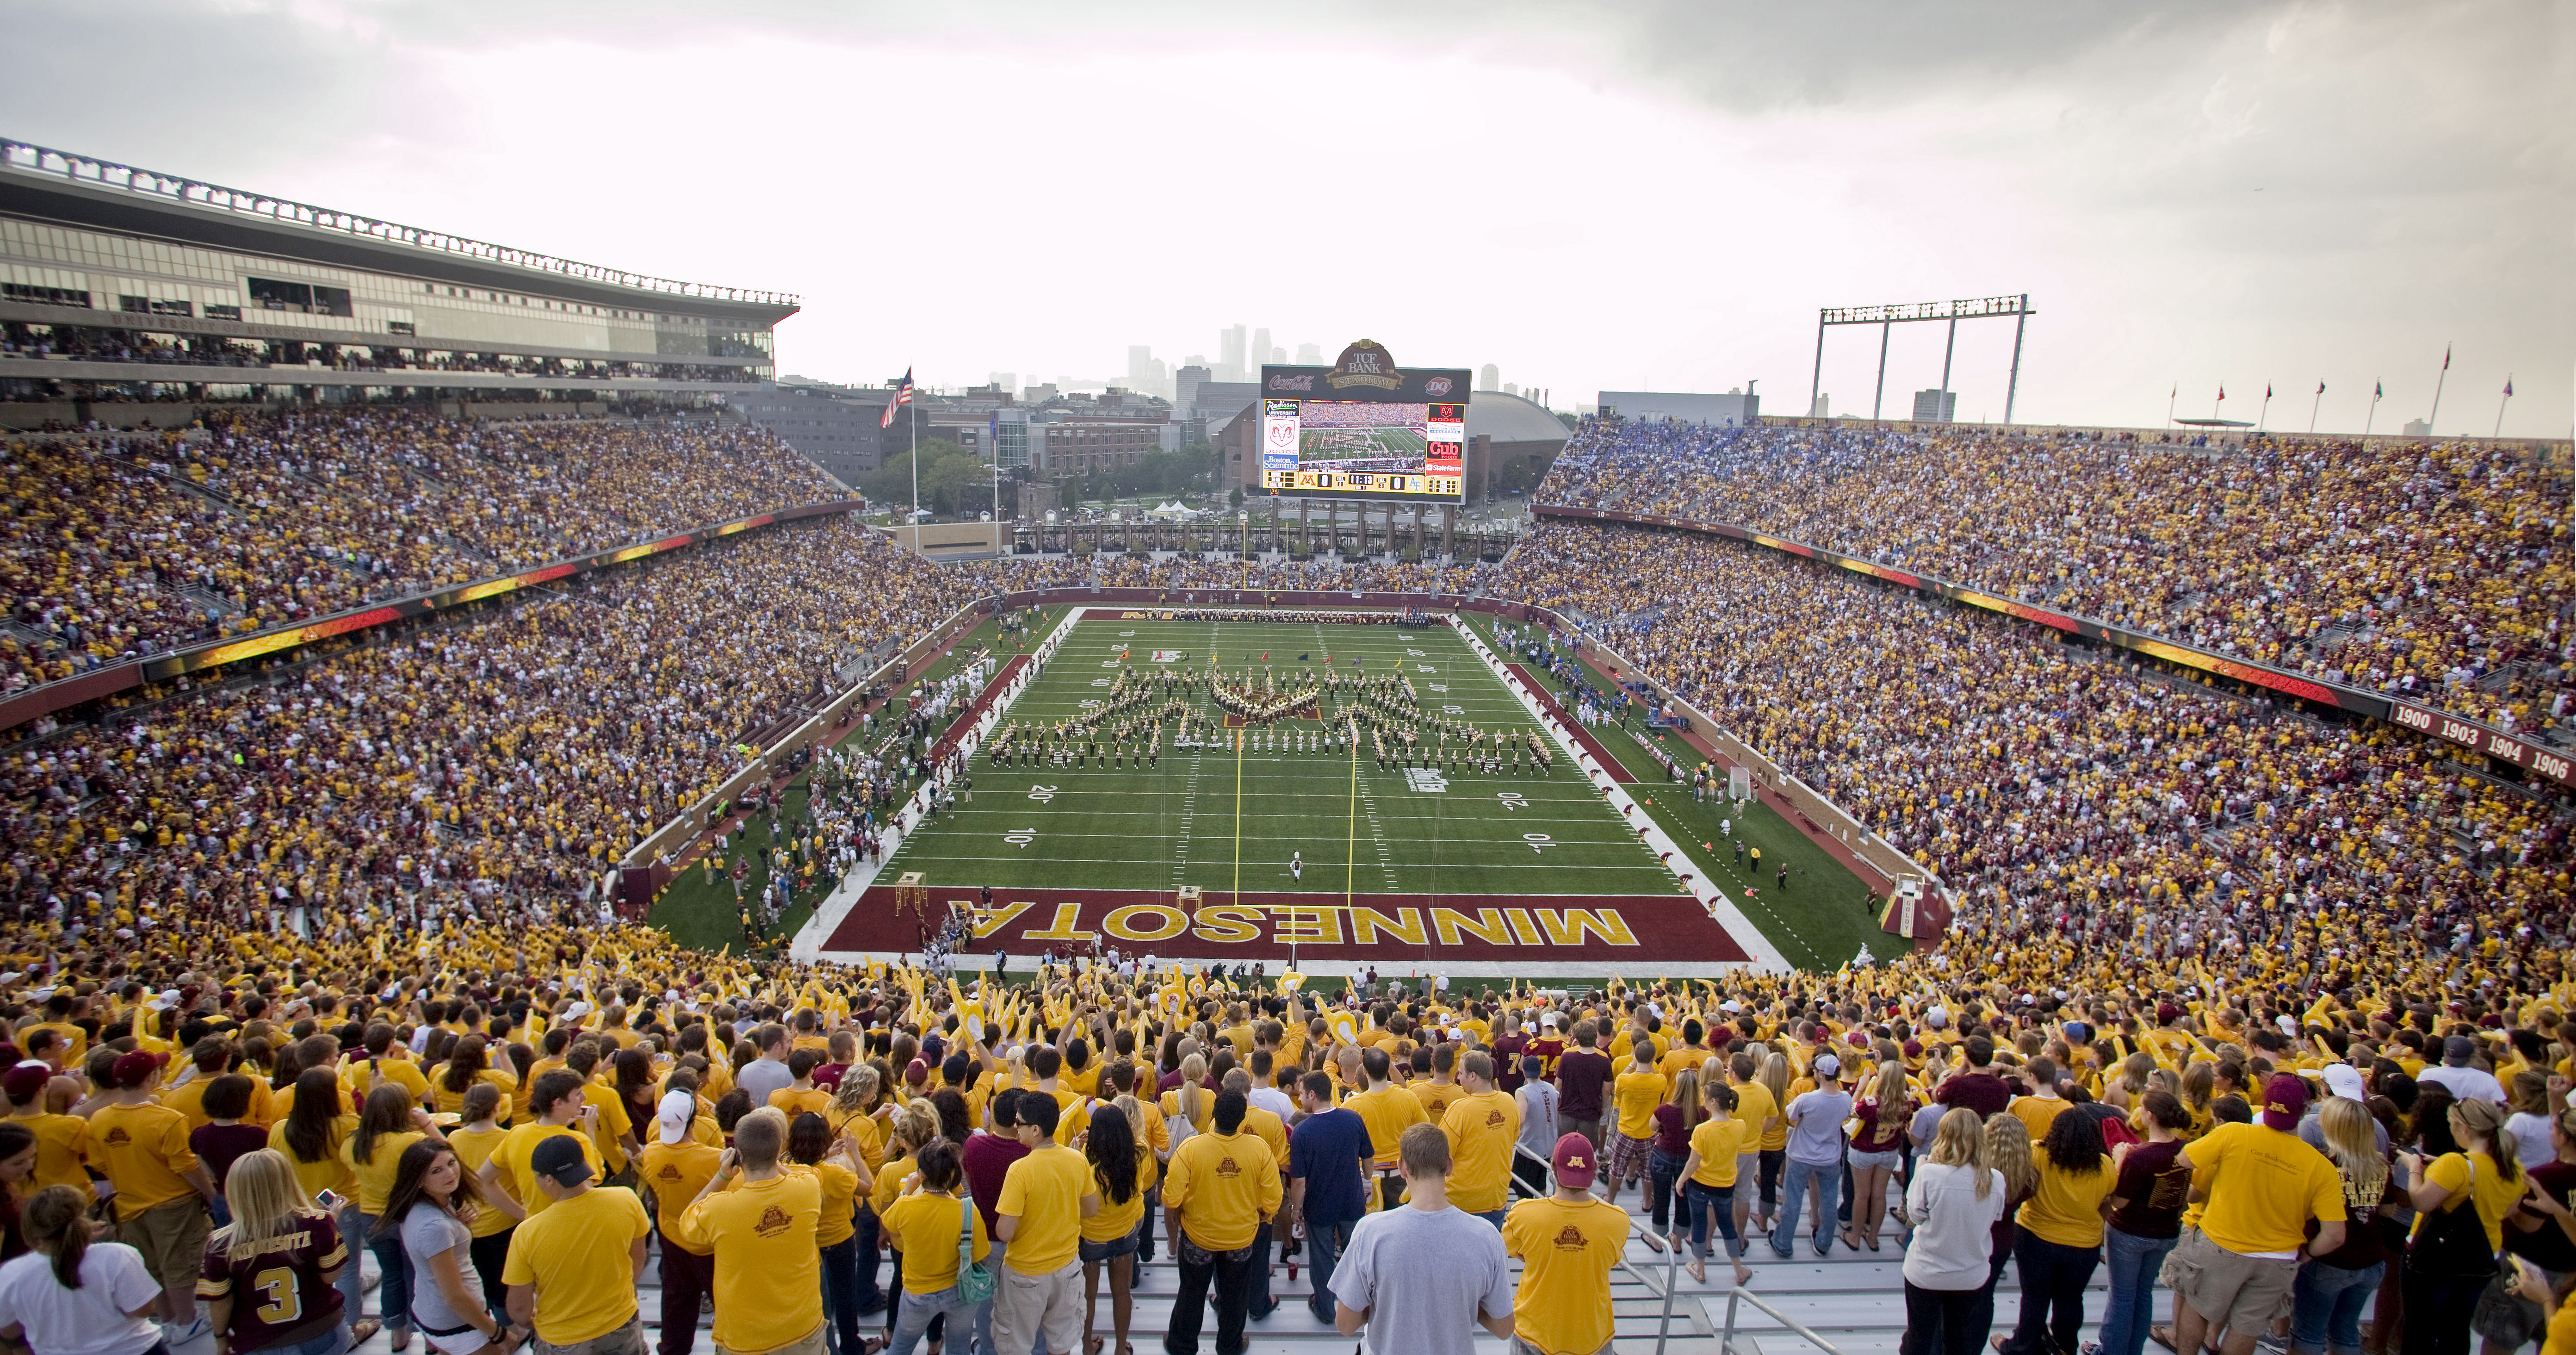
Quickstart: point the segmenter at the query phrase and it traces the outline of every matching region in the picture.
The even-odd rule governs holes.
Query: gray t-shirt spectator
[[[1915,1114],[1909,1124],[1909,1134],[1911,1141],[1919,1151],[1928,1149],[1936,1133],[1939,1120],[1953,1108],[1936,1103],[1924,1104]]]
[[[1341,1305],[1370,1312],[1364,1349],[1372,1355],[1472,1355],[1479,1316],[1502,1318],[1512,1313],[1514,1292],[1500,1233],[1490,1224],[1455,1207],[1431,1213],[1408,1205],[1362,1218],[1353,1227],[1350,1241],[1332,1276],[1332,1292]]]
[[[452,1332],[471,1324],[451,1307],[430,1269],[430,1258],[450,1250],[468,1294],[481,1294],[482,1284],[470,1254],[471,1232],[468,1226],[432,1203],[415,1204],[401,1221],[401,1239],[414,1276],[410,1304],[412,1321],[427,1333]]]
[[[1525,1081],[1516,1094],[1521,1115],[1518,1145],[1543,1159],[1550,1159],[1559,1136],[1558,1117],[1561,1094],[1555,1086],[1545,1081]]]
[[[1786,1150],[1788,1159],[1813,1166],[1839,1165],[1844,1142],[1841,1125],[1851,1114],[1852,1096],[1842,1091],[1813,1090],[1792,1099],[1785,1113],[1789,1128]]]
[[[763,1057],[745,1065],[736,1077],[736,1085],[748,1093],[754,1108],[767,1105],[770,1094],[793,1085],[795,1078],[785,1062]]]
[[[2452,1092],[2455,1100],[2477,1099],[2500,1105],[2505,1101],[2504,1092],[2498,1080],[2490,1073],[2476,1067],[2445,1065],[2425,1068],[2416,1078],[2417,1083],[2439,1085]]]

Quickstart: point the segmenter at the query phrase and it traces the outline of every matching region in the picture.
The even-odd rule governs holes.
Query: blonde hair
[[[1906,1072],[1901,1062],[1891,1060],[1881,1066],[1872,1095],[1876,1102],[1876,1125],[1882,1133],[1908,1118]]]
[[[1970,1168],[1974,1180],[1976,1198],[1983,1199],[1989,1194],[1994,1177],[1987,1138],[1983,1130],[1983,1123],[1974,1110],[1962,1107],[1950,1109],[1938,1122],[1928,1157],[1931,1164]]]
[[[246,1259],[257,1252],[259,1245],[286,1232],[298,1217],[321,1217],[323,1213],[309,1196],[288,1159],[273,1149],[261,1148],[235,1159],[226,1176],[224,1194],[232,1221],[212,1235],[209,1246],[225,1248],[234,1260]]]
[[[2335,1096],[2326,1100],[2320,1112],[2320,1131],[2328,1156],[2334,1160],[2340,1173],[2356,1188],[2352,1198],[2376,1200],[2383,1194],[2389,1173],[2388,1162],[2378,1149],[2375,1122],[2362,1102]]]
[[[1676,1076],[1670,1102],[1681,1108],[1686,1123],[1694,1119],[1700,1099],[1700,1076],[1696,1069],[1685,1069]]]
[[[1205,1094],[1202,1084],[1207,1068],[1206,1059],[1194,1051],[1183,1058],[1179,1069],[1182,1080],[1176,1094],[1176,1104],[1181,1115],[1196,1128],[1201,1121],[1200,1100]]]
[[[901,1107],[892,1118],[891,1138],[899,1140],[914,1153],[939,1136],[940,1124],[937,1112],[926,1099],[917,1099]]]
[[[845,1069],[830,1104],[832,1110],[842,1112],[859,1112],[867,1110],[876,1093],[879,1079],[878,1073],[872,1065],[857,1064]]]
[[[2470,1135],[2486,1140],[2488,1153],[2507,1182],[2518,1180],[2521,1174],[2517,1160],[2517,1141],[2512,1134],[2504,1132],[2504,1112],[2493,1103],[2480,1099],[2472,1098],[2455,1102],[2450,1109]]]
[[[1785,1108],[1787,1099],[1786,1092],[1789,1081],[1788,1061],[1784,1055],[1774,1052],[1764,1058],[1755,1079],[1769,1091],[1775,1104]]]
[[[1984,1132],[1988,1164],[2003,1178],[2009,1196],[2026,1195],[2035,1188],[2038,1176],[2032,1153],[2032,1143],[2027,1127],[2014,1115],[1999,1113],[1985,1121]]]

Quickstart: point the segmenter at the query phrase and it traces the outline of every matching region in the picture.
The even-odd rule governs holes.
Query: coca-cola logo
[[[1427,395],[1435,397],[1444,396],[1451,391],[1453,384],[1448,377],[1434,377],[1426,380],[1424,388]]]
[[[1314,374],[1309,373],[1295,376],[1283,375],[1275,375],[1270,378],[1269,389],[1283,391],[1296,391],[1309,392],[1313,390]]]

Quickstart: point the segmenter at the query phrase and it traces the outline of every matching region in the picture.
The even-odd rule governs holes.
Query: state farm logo
[[[1452,381],[1446,377],[1433,377],[1426,380],[1424,388],[1427,395],[1435,397],[1444,396],[1450,392],[1453,387]]]
[[[786,1210],[776,1205],[767,1206],[755,1225],[755,1232],[764,1237],[782,1233],[792,1226],[793,1220]]]
[[[1284,375],[1274,375],[1270,379],[1268,388],[1272,390],[1311,392],[1313,388],[1314,374],[1308,373],[1294,376]]]

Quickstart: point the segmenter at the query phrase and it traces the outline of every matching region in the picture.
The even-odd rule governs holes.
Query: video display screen
[[[1261,487],[1280,496],[1458,502],[1464,499],[1465,401],[1469,377],[1463,369],[1399,371],[1356,346],[1335,368],[1266,366],[1263,370]]]

